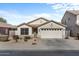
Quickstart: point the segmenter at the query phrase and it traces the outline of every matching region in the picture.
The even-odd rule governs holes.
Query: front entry
[[[33,32],[35,39],[37,37],[38,29],[36,28],[32,28],[32,34]]]
[[[32,28],[32,33],[38,33],[38,32],[37,28]]]

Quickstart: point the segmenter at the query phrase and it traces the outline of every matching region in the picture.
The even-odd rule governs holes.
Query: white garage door
[[[63,38],[63,33],[64,35],[63,29],[59,28],[61,29],[57,28],[59,29],[56,28],[52,29],[53,28],[41,28],[40,30],[40,34],[41,38],[56,38],[60,39]]]

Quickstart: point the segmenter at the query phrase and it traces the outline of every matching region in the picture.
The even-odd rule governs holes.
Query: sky
[[[79,4],[77,3],[0,3],[0,17],[2,17],[7,20],[7,21],[9,24],[18,25],[25,22],[26,23],[37,18],[42,17],[43,17],[49,20],[53,20],[59,22],[61,22],[61,20],[66,10],[79,10]]]

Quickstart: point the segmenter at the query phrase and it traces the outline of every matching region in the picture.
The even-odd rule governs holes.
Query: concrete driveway
[[[70,40],[58,39],[54,39],[52,40],[43,40],[44,46],[46,46],[51,50],[79,50],[79,40]]]
[[[43,51],[48,50],[79,50],[79,40],[63,39],[50,39],[52,40],[48,39],[49,40],[45,39],[47,40],[43,39],[39,39],[35,42],[38,43],[36,45],[32,45],[32,44],[34,41],[32,39],[27,42],[22,41],[24,40],[18,40],[20,41],[16,43],[16,42],[12,40],[8,42],[0,42],[0,50],[45,50]]]

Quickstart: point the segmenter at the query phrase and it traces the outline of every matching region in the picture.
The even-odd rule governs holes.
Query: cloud
[[[53,13],[52,14],[54,19],[58,21],[62,21],[61,20],[66,10],[79,10],[79,3],[51,3],[47,4],[50,5],[53,11]]]
[[[2,17],[6,19],[8,23],[15,24],[17,24],[23,22],[22,19],[23,21],[26,17],[26,16],[15,13],[7,11],[1,10],[0,11],[0,17]]]
[[[2,10],[0,10],[0,17],[2,17],[6,19],[8,23],[15,25],[17,25],[21,23],[26,22],[26,23],[37,18],[42,17],[49,19],[51,19],[52,15],[50,14],[44,13],[38,14],[28,15],[24,15],[11,12]]]
[[[52,9],[57,10],[70,10],[77,9],[78,11],[79,7],[79,3],[54,3],[50,4],[52,8]]]

